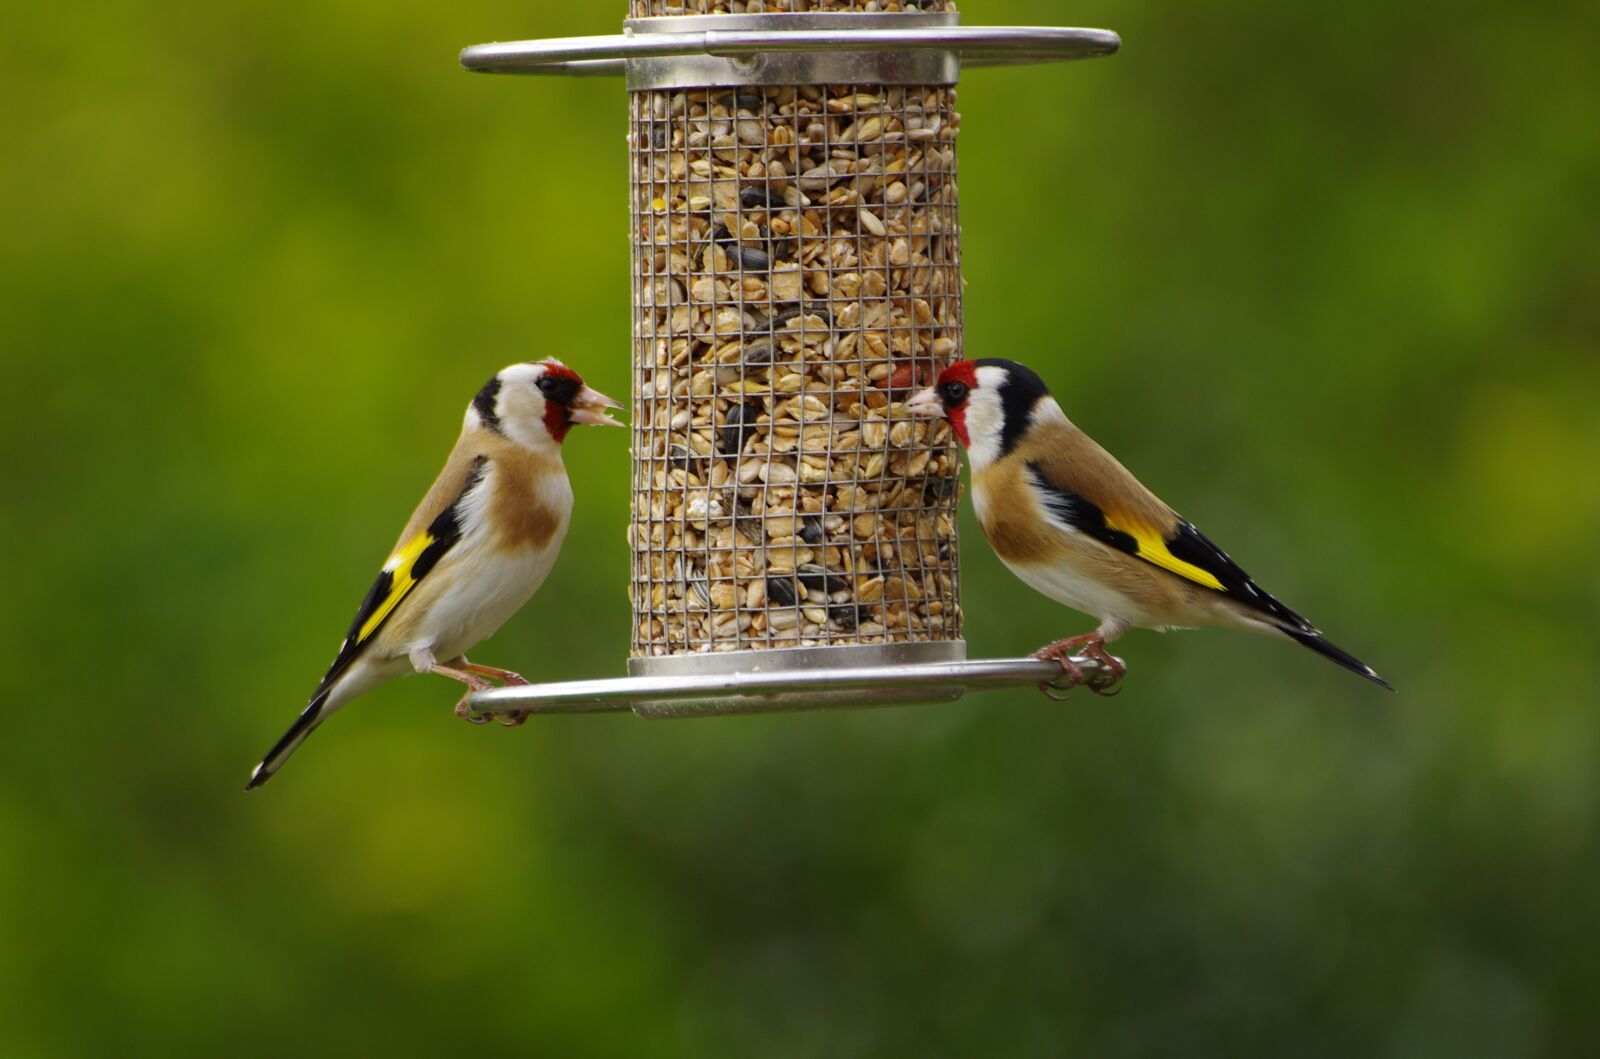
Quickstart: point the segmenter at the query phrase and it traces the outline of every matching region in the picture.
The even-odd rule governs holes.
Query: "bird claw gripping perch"
[[[1066,701],[1070,691],[1082,685],[1085,682],[1081,668],[1067,660],[1061,660],[1063,675],[1052,681],[1042,682],[1038,685],[1040,692],[1053,701]]]
[[[463,659],[458,667],[460,671],[478,678],[475,682],[469,683],[469,693],[458,702],[455,708],[456,715],[473,724],[481,725],[495,719],[504,727],[512,728],[519,727],[527,721],[528,711],[500,713],[481,712],[474,709],[470,701],[472,692],[493,689],[496,685],[486,678],[500,681],[503,687],[521,687],[532,686],[532,682],[514,671],[467,662]]]
[[[1096,675],[1088,680],[1088,685],[1091,691],[1102,697],[1113,697],[1121,692],[1120,682],[1126,673],[1126,667],[1122,660],[1109,654],[1105,649],[1103,643],[1093,643],[1085,653],[1089,657],[1099,662],[1100,667]]]
[[[483,725],[495,720],[502,727],[513,728],[521,727],[529,718],[530,712],[526,710],[510,710],[506,712],[479,711],[470,704],[471,692],[454,707],[456,715],[471,724]],[[523,682],[522,686],[531,686],[531,682]]]
[[[1121,692],[1118,685],[1126,672],[1126,664],[1105,650],[1104,643],[1095,632],[1055,642],[1033,653],[1035,659],[1058,662],[1063,671],[1062,677],[1038,685],[1041,693],[1054,701],[1064,701],[1071,690],[1082,686],[1103,697],[1111,697]],[[1086,673],[1083,662],[1092,662],[1091,672]]]
[[[1066,701],[1069,692],[1079,687],[1086,687],[1095,694],[1104,697],[1113,697],[1121,693],[1120,681],[1126,670],[1125,664],[1113,656],[1106,655],[1104,659],[1093,659],[1099,663],[1092,673],[1086,675],[1083,667],[1069,658],[1054,659],[1062,666],[1063,674],[1054,680],[1040,683],[1038,687],[1042,694],[1054,701]]]
[[[512,709],[502,712],[491,710],[478,710],[470,702],[473,691],[469,691],[456,705],[455,712],[457,716],[475,725],[483,725],[495,720],[500,726],[508,728],[518,728],[526,723],[530,715],[530,711]],[[519,678],[515,680],[506,680],[504,686],[510,687],[525,686],[532,686],[532,682]],[[497,686],[486,682],[484,687],[472,690],[491,690]]]
[[[472,692],[469,690],[454,707],[454,712],[456,716],[474,725],[482,725],[489,722],[491,715],[478,715],[472,709],[469,702]]]

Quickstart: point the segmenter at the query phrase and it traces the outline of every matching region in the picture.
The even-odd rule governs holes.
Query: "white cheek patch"
[[[999,458],[1005,418],[1000,392],[1007,378],[1006,370],[997,366],[983,366],[976,371],[977,386],[969,396],[965,413],[965,423],[969,437],[968,454],[973,470],[981,469]]]
[[[1004,416],[997,389],[989,389],[981,380],[982,369],[980,373],[980,387],[972,392],[968,399],[965,411],[965,423],[969,439],[968,453],[970,463],[974,470],[981,469],[999,457],[999,448],[1004,420]]]
[[[526,394],[519,394],[514,408],[502,415],[502,428],[510,439],[523,447],[536,448],[550,445],[554,442],[544,424],[545,404],[543,398],[534,391]]]

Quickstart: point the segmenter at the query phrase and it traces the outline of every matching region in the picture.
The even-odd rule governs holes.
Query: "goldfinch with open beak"
[[[605,413],[620,404],[586,386],[576,373],[555,360],[512,365],[491,378],[468,405],[460,437],[436,481],[411,517],[357,613],[337,655],[302,714],[254,770],[246,789],[260,787],[328,716],[372,688],[412,672],[439,674],[478,690],[493,686],[487,677],[511,684],[529,683],[514,672],[470,663],[464,654],[497,631],[535,593],[550,572],[568,528],[573,496],[561,457],[561,443],[573,424],[623,426]],[[455,712],[470,719],[464,696]]]
[[[1128,470],[1069,420],[1036,372],[1002,358],[955,362],[907,404],[914,414],[945,417],[968,454],[976,513],[987,538],[1005,564],[1027,584],[1056,601],[1100,619],[1095,632],[1059,641],[1037,651],[1035,656],[1056,660],[1074,677],[1071,655],[1080,650],[1121,677],[1123,667],[1103,649],[1132,626],[1156,629],[1217,625],[1286,637],[1391,690],[1377,672],[1328,641],[1311,624],[1263,590],[1218,547],[1142,485]]]

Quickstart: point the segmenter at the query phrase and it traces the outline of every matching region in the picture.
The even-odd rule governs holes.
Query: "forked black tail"
[[[283,763],[317,727],[323,718],[324,707],[331,689],[325,687],[311,701],[302,713],[255,768],[245,790],[253,790],[265,784],[276,773]]]
[[[1396,690],[1371,668],[1347,652],[1326,640],[1319,633],[1284,626],[1280,626],[1281,631],[1298,642],[1342,666],[1391,691]]]

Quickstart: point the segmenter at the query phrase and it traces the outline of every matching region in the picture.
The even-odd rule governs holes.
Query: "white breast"
[[[1160,624],[1136,601],[1106,584],[1081,575],[1070,564],[1030,565],[1014,564],[1002,558],[1002,562],[1022,581],[1048,598],[1080,612],[1091,615],[1103,622],[1154,628]]]
[[[418,641],[431,641],[434,655],[442,661],[465,653],[492,635],[524,605],[543,584],[554,565],[568,529],[572,503],[570,484],[564,474],[551,474],[539,483],[541,500],[559,515],[557,526],[548,543],[541,548],[521,547],[509,550],[500,546],[486,517],[488,489],[477,489],[464,510],[462,538],[430,576],[449,586],[434,602],[417,630]]]
[[[1036,494],[1031,489],[1010,495],[1011,502],[1034,505],[1034,509],[1024,517],[1049,524],[1064,537],[1063,559],[1049,563],[1023,564],[997,556],[1025,584],[1058,603],[1112,624],[1154,627],[1163,624],[1136,600],[1079,568],[1072,560],[1072,538],[1078,535],[1078,531],[1058,523],[1040,502]],[[979,479],[973,490],[974,507],[981,523],[987,527],[992,522],[994,499]]]

